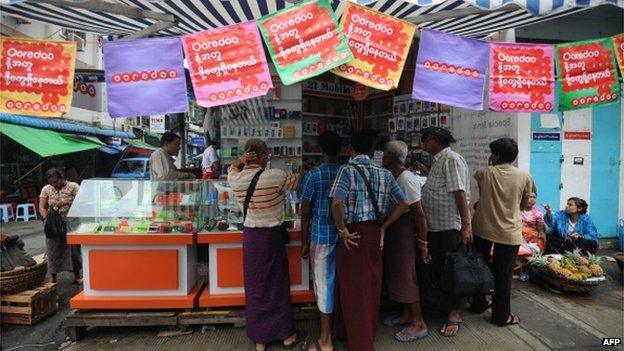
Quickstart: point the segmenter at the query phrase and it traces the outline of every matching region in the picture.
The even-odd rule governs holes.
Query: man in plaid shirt
[[[337,156],[340,150],[340,138],[338,134],[332,131],[326,131],[320,135],[319,139],[324,161],[315,169],[309,172],[304,179],[301,189],[302,205],[302,238],[303,242],[302,255],[304,259],[310,257],[314,283],[314,289],[321,318],[321,330],[319,340],[307,343],[304,347],[305,351],[313,347],[317,350],[326,349],[333,349],[331,334],[332,317],[334,306],[334,292],[336,269],[335,251],[338,234],[331,211],[331,202],[329,194],[340,166],[337,160]],[[310,244],[310,222],[312,235]]]
[[[336,250],[337,274],[336,318],[338,322],[337,332],[339,337],[346,331],[347,343],[350,350],[373,351],[374,330],[377,324],[382,278],[382,253],[385,229],[400,217],[408,207],[405,197],[393,175],[387,170],[373,164],[370,157],[374,150],[375,135],[371,130],[355,132],[351,141],[353,158],[349,163],[341,167],[329,195],[332,199],[331,209],[341,240]]]
[[[432,279],[437,281],[444,266],[445,253],[457,251],[472,241],[472,233],[469,206],[470,181],[468,167],[463,157],[450,149],[450,144],[456,141],[448,130],[437,127],[430,127],[421,130],[421,144],[423,149],[434,157],[426,182],[422,190],[422,203],[427,220],[428,234],[428,251],[432,257],[429,263]],[[444,336],[455,336],[458,332],[462,322],[460,315],[460,308],[462,300],[452,296],[445,296],[438,290],[436,296],[444,296],[446,301],[429,301],[436,303],[440,302],[440,307],[448,310],[448,318],[440,330]]]

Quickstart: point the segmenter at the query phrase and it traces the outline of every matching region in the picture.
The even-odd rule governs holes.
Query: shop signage
[[[206,146],[205,137],[201,136],[197,137],[191,137],[190,140],[190,145],[195,146],[204,147]]]
[[[348,96],[352,94],[352,86],[350,85],[341,84],[330,81],[312,80],[307,80],[301,84],[303,84],[303,92],[313,92],[333,94],[339,95]]]
[[[479,40],[462,37],[431,30],[426,29],[422,31],[413,86],[412,99],[435,102],[453,106],[479,110],[483,109],[483,100],[485,77],[488,62],[489,48],[489,43]],[[471,53],[466,55],[459,53]]]
[[[44,41],[1,37],[0,42],[0,111],[13,114],[31,115],[43,117],[61,117],[68,112],[71,106],[73,91],[76,43],[71,42]]]
[[[130,40],[108,41],[103,44],[104,62],[108,101],[108,110],[111,117],[122,117],[186,112],[188,108],[186,82],[183,64],[183,53],[181,41],[178,37],[167,37],[136,40]]]
[[[555,50],[557,73],[557,84],[559,100],[559,111],[586,108],[599,104],[615,101],[619,96],[619,83],[615,67],[616,63],[613,51],[613,41],[609,38],[604,39],[555,45]]]
[[[490,47],[490,64],[489,109],[493,111],[504,112],[551,112],[554,106],[554,76],[553,49],[552,45],[530,44],[518,44],[492,43]]]
[[[165,133],[166,130],[165,125],[165,116],[163,115],[154,115],[150,116],[150,133],[156,133],[160,134]]]
[[[329,0],[309,0],[294,5],[272,14],[263,17],[258,20],[258,25],[276,69],[283,83],[289,85],[319,75],[353,59],[353,57],[342,32],[338,27]]]
[[[620,74],[621,77],[624,77],[624,34],[621,34],[614,36],[611,38],[613,42],[614,50],[615,48],[616,58],[619,66]]]
[[[386,91],[397,87],[412,40],[417,25],[396,18],[351,2],[347,2],[340,25],[354,56],[353,60],[343,64],[332,70],[334,74],[347,78],[371,87]]]
[[[97,112],[106,112],[105,99],[105,82],[81,82],[75,81],[73,90],[74,92],[71,106]]]
[[[561,137],[560,133],[550,133],[537,132],[533,133],[533,140],[536,141],[559,141]]]
[[[590,140],[591,138],[591,132],[564,132],[564,139],[571,140]]]
[[[182,37],[185,54],[188,63],[195,96],[198,104],[205,107],[217,106],[259,96],[265,95],[273,86],[257,25],[253,21],[243,23],[188,35]]]

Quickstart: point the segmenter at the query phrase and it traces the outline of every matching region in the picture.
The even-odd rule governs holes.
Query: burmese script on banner
[[[217,106],[263,95],[267,93],[273,86],[257,26],[254,21],[248,22],[189,35],[183,36],[182,40],[189,68],[195,96],[198,104],[205,107]]]
[[[0,42],[0,111],[12,114],[29,115],[43,117],[61,117],[69,111],[72,102],[76,48],[76,43],[72,42],[44,41],[1,37]]]
[[[288,85],[319,75],[353,59],[353,57],[342,32],[338,27],[334,14],[328,0],[315,0],[302,2],[272,14],[263,17],[258,20],[258,25],[273,62],[282,82]]]
[[[397,87],[412,41],[413,36],[416,29],[416,25],[347,1],[340,25],[354,56],[353,60],[339,66],[331,71],[335,74],[371,87],[386,91]]]
[[[612,40],[609,38],[597,40],[585,41],[555,45],[555,55],[557,71],[557,86],[559,98],[559,110],[563,111],[568,110],[586,108],[599,104],[616,101],[619,96],[620,86],[616,71],[616,64]]]
[[[555,88],[553,54],[553,45],[492,43],[490,47],[490,73],[489,96],[489,110],[503,112],[550,112],[554,108]]]

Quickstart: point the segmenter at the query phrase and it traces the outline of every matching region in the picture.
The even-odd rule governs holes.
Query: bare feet
[[[266,347],[265,344],[261,343],[255,343],[255,350],[258,351],[265,351]]]

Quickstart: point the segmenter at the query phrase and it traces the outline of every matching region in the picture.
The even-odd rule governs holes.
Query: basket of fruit
[[[561,291],[572,292],[589,292],[605,282],[606,278],[603,270],[600,264],[601,258],[590,253],[587,257],[582,255],[578,249],[571,252],[567,251],[562,255],[556,254],[544,255],[538,254],[533,256],[530,261],[531,266],[536,274],[551,286]]]

